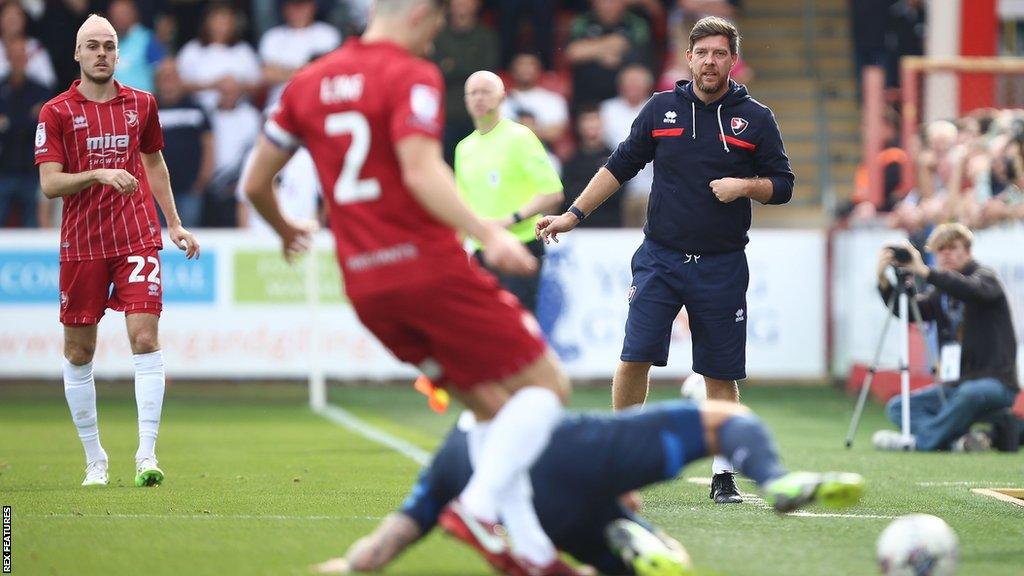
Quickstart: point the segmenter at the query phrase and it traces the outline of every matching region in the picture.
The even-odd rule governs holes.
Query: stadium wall
[[[168,248],[161,253],[165,308],[161,324],[161,338],[170,374],[177,378],[307,378],[315,347],[310,335],[318,333],[320,360],[328,378],[388,380],[413,377],[415,373],[392,358],[361,326],[343,296],[328,234],[319,236],[316,268],[319,303],[311,308],[302,266],[291,269],[280,257],[275,240],[226,231],[203,231],[201,260],[187,263],[179,251]],[[820,231],[788,230],[754,230],[748,252],[751,273],[747,311],[741,320],[748,324],[748,373],[751,378],[818,380],[826,375],[825,330],[825,234]],[[611,378],[619,356],[631,277],[629,263],[643,236],[639,230],[579,230],[551,247],[545,268],[538,318],[572,378]],[[58,315],[58,238],[54,232],[6,231],[0,235],[0,378],[59,378],[62,341]],[[99,377],[127,377],[133,369],[120,314],[110,313],[100,326],[95,368]],[[684,312],[677,320],[669,367],[655,370],[655,377],[685,376],[690,372],[690,341]]]

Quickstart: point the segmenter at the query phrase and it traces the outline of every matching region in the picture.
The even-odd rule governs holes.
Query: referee
[[[682,306],[686,306],[692,339],[693,371],[704,376],[709,398],[738,402],[737,380],[745,378],[746,300],[749,273],[744,250],[751,221],[751,199],[764,204],[785,204],[792,196],[794,178],[773,113],[728,77],[739,56],[739,33],[733,24],[716,16],[699,20],[691,31],[686,56],[694,81],[678,81],[674,90],[656,93],[639,112],[629,134],[565,214],[539,220],[535,235],[547,241],[573,228],[643,167],[654,161],[654,178],[647,214],[644,241],[632,259],[633,279],[623,349],[613,383],[613,404],[616,410],[645,402],[650,367],[667,365],[672,325]],[[741,502],[729,461],[719,457],[714,461],[711,498],[720,503]]]
[[[517,236],[538,260],[543,263],[544,243],[534,237],[534,228],[542,213],[553,210],[563,202],[563,187],[542,143],[529,128],[500,116],[500,109],[505,97],[504,85],[497,75],[488,71],[477,71],[468,78],[465,87],[465,103],[476,130],[460,142],[455,149],[455,174],[459,188],[471,209],[478,215],[496,222]],[[535,313],[540,275],[540,267],[532,276],[511,276],[489,269],[498,279],[504,288],[515,295],[525,308]],[[480,245],[475,243],[477,261],[484,265]]]

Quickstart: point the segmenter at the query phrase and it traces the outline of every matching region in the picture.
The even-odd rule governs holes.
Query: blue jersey
[[[786,155],[778,125],[771,111],[748,95],[746,88],[730,80],[730,90],[718,101],[706,104],[696,97],[690,82],[681,80],[673,90],[654,94],[635,119],[629,135],[609,158],[606,167],[620,183],[627,181],[649,162],[654,161],[654,178],[648,206],[645,235],[661,244],[688,254],[714,254],[743,250],[748,240],[747,233],[751,223],[751,202],[749,198],[740,198],[728,204],[720,202],[710,190],[710,181],[727,177],[742,178],[761,177],[770,179],[774,187],[770,204],[781,204],[790,201],[795,178]]]
[[[620,505],[619,496],[633,490],[675,477],[685,464],[706,455],[703,429],[698,408],[689,402],[673,401],[646,408],[637,408],[610,415],[587,415],[569,416],[557,427],[548,446],[531,470],[535,509],[543,528],[558,548],[606,573],[625,573],[625,568],[605,543],[604,529],[612,520],[629,517],[640,522]],[[472,473],[465,432],[455,428],[449,434],[430,465],[423,470],[415,487],[402,506],[401,512],[414,519],[424,535],[434,527],[441,509],[462,492]]]

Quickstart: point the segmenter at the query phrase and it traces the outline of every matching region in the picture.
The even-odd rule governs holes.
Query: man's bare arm
[[[114,187],[119,193],[126,194],[134,193],[138,185],[137,179],[128,172],[120,169],[100,169],[74,173],[64,172],[64,165],[58,162],[44,162],[39,165],[41,191],[47,199],[52,199],[73,195],[95,184],[102,184]]]
[[[386,517],[371,534],[355,542],[349,549],[344,558],[335,558],[315,566],[313,571],[323,574],[343,574],[377,572],[385,567],[422,536],[419,526],[407,515],[400,513],[394,513]]]

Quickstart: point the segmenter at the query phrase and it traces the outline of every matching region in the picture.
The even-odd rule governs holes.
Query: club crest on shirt
[[[46,129],[45,122],[41,122],[37,124],[37,129],[35,135],[35,146],[39,147],[45,144],[46,140]]]
[[[125,110],[124,114],[126,122],[129,127],[134,127],[138,125],[138,116],[137,111],[133,110]]]
[[[730,125],[734,135],[739,135],[748,127],[749,123],[745,119],[737,117],[733,117],[731,121]]]
[[[84,115],[80,115],[73,118],[73,129],[76,130],[84,128],[87,128],[87,120]]]
[[[627,293],[626,300],[627,298],[627,303],[631,303],[632,300],[636,292],[636,286],[634,285],[635,286],[630,286],[630,287]]]
[[[66,308],[69,302],[69,298],[66,292],[64,291],[60,291],[60,304],[62,308]]]

